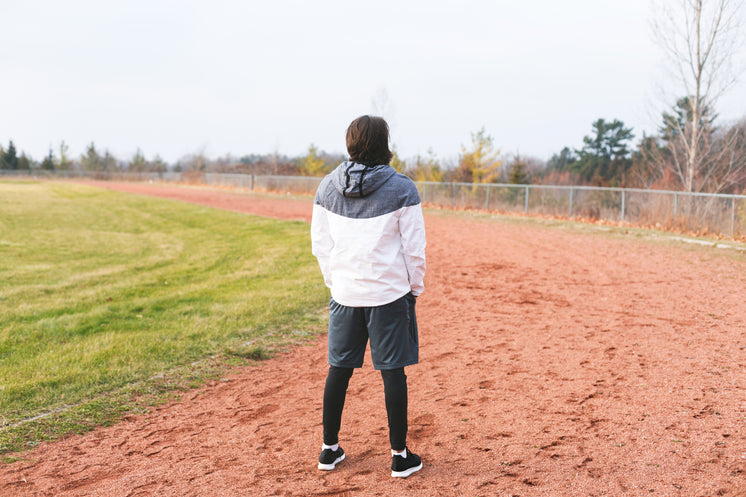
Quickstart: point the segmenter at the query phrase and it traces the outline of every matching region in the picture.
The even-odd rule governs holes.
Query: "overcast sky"
[[[659,121],[662,85],[674,100],[676,89],[665,80],[662,51],[652,41],[650,24],[652,13],[649,0],[411,0],[381,0],[362,2],[347,0],[213,0],[209,1],[161,0],[0,0],[0,144],[7,147],[8,139],[38,160],[63,139],[77,157],[91,141],[122,159],[129,159],[138,147],[151,159],[156,153],[170,163],[188,154],[203,152],[210,157],[278,152],[292,156],[304,154],[312,142],[325,151],[344,153],[344,133],[349,122],[360,115],[382,110],[392,127],[392,141],[404,159],[431,149],[441,158],[455,158],[472,133],[484,127],[504,154],[519,153],[546,159],[566,146],[579,148],[596,118],[621,119],[640,137],[643,131],[654,131]],[[746,117],[746,74],[740,81],[722,100],[718,110],[723,121]]]

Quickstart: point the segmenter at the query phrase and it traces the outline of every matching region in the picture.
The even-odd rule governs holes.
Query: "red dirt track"
[[[0,465],[0,496],[403,496],[596,496],[601,495],[746,496],[746,255],[734,251],[647,240],[590,229],[579,232],[534,224],[427,211],[428,265],[425,294],[417,301],[422,363],[409,368],[409,446],[423,457],[424,469],[405,480],[391,479],[382,381],[369,362],[352,376],[340,439],[348,458],[330,473],[315,469],[321,442],[321,401],[326,370],[326,337],[184,395],[182,400],[127,419],[117,425],[37,447],[18,462]],[[170,198],[271,217],[310,220],[311,201],[203,189],[156,185],[101,183],[101,187]]]

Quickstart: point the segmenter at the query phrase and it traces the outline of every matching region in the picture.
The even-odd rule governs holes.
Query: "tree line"
[[[620,120],[599,118],[590,124],[590,133],[583,137],[581,148],[565,147],[546,161],[531,156],[518,154],[501,154],[493,137],[483,128],[471,134],[471,143],[463,144],[457,158],[442,160],[430,149],[426,154],[402,159],[395,150],[391,165],[416,181],[489,183],[583,185],[644,188],[719,193],[746,193],[746,117],[733,124],[719,125],[715,114],[706,106],[702,107],[698,119],[700,157],[697,169],[686,169],[684,136],[694,128],[691,97],[682,97],[670,112],[663,112],[657,134],[645,135],[633,145],[634,131]],[[318,176],[327,174],[347,157],[341,154],[326,153],[312,143],[304,155],[292,157],[278,153],[245,155],[237,158],[230,155],[211,160],[201,153],[186,156],[169,165],[158,156],[149,159],[139,150],[128,160],[120,160],[91,142],[79,157],[70,157],[64,141],[39,162],[19,150],[11,139],[6,149],[0,145],[0,169],[15,170],[78,171],[90,173],[201,172]]]

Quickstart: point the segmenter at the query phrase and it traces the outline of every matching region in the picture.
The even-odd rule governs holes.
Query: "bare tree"
[[[716,137],[717,149],[715,155],[719,160],[714,164],[712,177],[718,182],[712,185],[715,192],[738,193],[746,190],[746,117],[725,130],[719,130]]]
[[[371,105],[373,113],[389,121],[393,118],[391,101],[386,87],[379,87],[377,90],[375,95],[371,99]]]
[[[657,154],[658,160],[665,159],[665,167],[670,167],[683,188],[691,192],[714,188],[720,190],[726,187],[715,175],[717,171],[716,164],[722,164],[722,159],[719,155],[727,152],[725,144],[713,136],[715,129],[707,113],[714,110],[719,98],[735,83],[738,72],[734,66],[743,33],[738,30],[742,27],[741,14],[742,2],[735,0],[679,0],[665,6],[659,6],[660,13],[653,24],[654,35],[658,43],[665,49],[685,96],[681,99],[681,92],[677,97],[677,106],[685,105],[684,119],[678,119],[673,115],[664,114],[664,128],[668,128],[669,134],[665,137],[667,153]]]

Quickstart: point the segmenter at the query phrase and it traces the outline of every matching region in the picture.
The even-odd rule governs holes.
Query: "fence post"
[[[490,194],[490,185],[488,184],[486,188],[487,188],[486,197],[486,210],[489,210]]]
[[[622,190],[621,207],[621,221],[624,222],[625,218],[625,211],[626,203],[625,190]]]
[[[569,209],[569,217],[572,218],[573,212],[573,198],[574,190],[571,186],[570,190]]]
[[[252,191],[254,190],[254,174],[251,174],[250,177],[250,185],[249,190]]]
[[[423,194],[422,203],[426,202],[427,192],[427,185],[426,182],[423,186]]]
[[[731,237],[735,237],[735,208],[736,200],[734,196],[732,199],[732,203],[731,208],[732,206],[731,221]]]
[[[678,194],[676,193],[674,193],[674,213],[673,211],[674,221],[677,216],[678,206]]]
[[[529,188],[527,185],[525,188],[525,202],[524,211],[527,215],[528,212],[529,206]]]
[[[456,183],[454,182],[452,182],[452,207],[455,207],[456,187]]]

